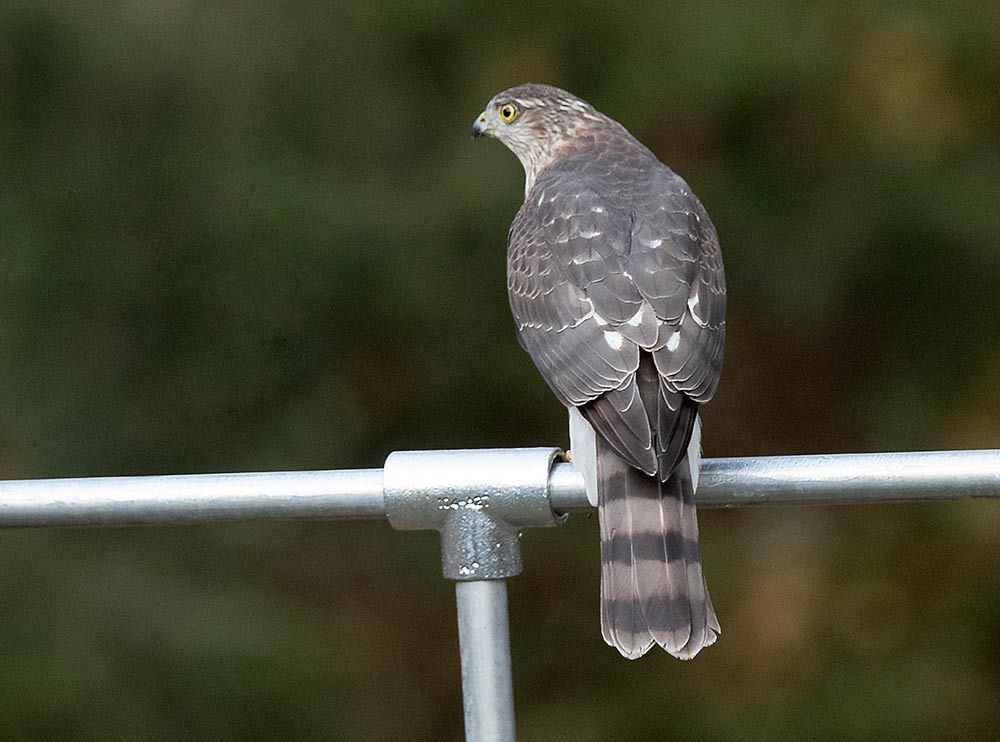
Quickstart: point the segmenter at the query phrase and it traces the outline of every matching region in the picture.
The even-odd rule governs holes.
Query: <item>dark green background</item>
[[[518,161],[495,142],[471,144],[469,124],[496,90],[528,80],[560,84],[621,121],[688,180],[710,210],[723,242],[730,290],[728,358],[719,395],[704,413],[706,454],[717,456],[1000,446],[1000,13],[995,2],[793,2],[608,3],[92,2],[5,0],[0,6],[0,478],[378,466],[392,449],[565,444],[565,416],[517,345],[505,300],[504,240],[524,187]],[[459,740],[461,715],[452,587],[440,578],[435,535],[392,532],[385,524],[273,524],[0,533],[0,738],[34,740]],[[510,583],[518,723],[523,740],[985,739],[1000,726],[1000,508],[986,501],[932,505],[703,512],[703,558],[724,632],[717,645],[689,664],[658,654],[629,664],[600,641],[596,521],[586,517],[524,536],[526,573]]]

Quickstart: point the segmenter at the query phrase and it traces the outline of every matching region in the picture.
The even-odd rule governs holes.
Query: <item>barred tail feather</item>
[[[601,616],[603,638],[624,656],[631,659],[641,656],[655,643],[677,658],[689,659],[714,642],[720,630],[702,572],[698,547],[698,533],[691,468],[685,456],[665,483],[638,470],[623,461],[599,436],[596,449],[602,564]]]
[[[629,491],[630,470],[635,470],[606,448],[603,439],[597,438],[597,466],[602,573],[601,578],[601,614],[602,635],[607,644],[616,647],[623,656],[632,659],[642,656],[654,644],[654,638],[648,627],[642,608],[637,576],[632,566],[631,540],[624,537],[626,524],[631,523],[630,498],[624,495]],[[621,493],[621,496],[607,497],[608,492]]]

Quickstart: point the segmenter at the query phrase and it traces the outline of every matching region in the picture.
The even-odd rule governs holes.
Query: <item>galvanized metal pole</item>
[[[373,519],[386,517],[381,469],[349,470],[75,478],[0,481],[0,527],[81,526],[102,526],[199,523],[245,520],[282,519]]]
[[[831,504],[903,502],[957,499],[971,497],[1000,498],[1000,449],[933,451],[705,459],[702,464],[699,487],[695,499],[698,507],[736,507],[765,504]],[[583,492],[582,478],[570,464],[556,462],[550,476],[549,499],[554,509],[560,512],[592,509]]]
[[[523,571],[519,545],[521,527],[558,525],[566,519],[554,513],[548,495],[550,472],[560,451],[549,448],[449,452],[409,452],[392,454],[385,463],[384,483],[387,513],[391,525],[401,529],[439,529],[441,536],[443,576],[456,581],[456,599],[460,646],[464,721],[467,742],[515,742],[515,732],[506,579]],[[483,488],[484,475],[491,485]]]
[[[392,488],[387,482],[383,493],[383,469],[370,469],[27,480],[0,480],[0,527],[94,526],[199,523],[240,520],[327,519],[381,519],[393,510],[386,501]],[[696,501],[699,507],[736,507],[760,504],[865,503],[1000,497],[1000,450],[944,451],[710,459],[704,460]],[[504,520],[519,528],[552,524],[556,514],[590,509],[581,477],[571,464],[555,461],[549,474],[536,465],[525,471],[518,459],[524,450],[512,449],[493,451],[441,451],[402,455],[427,455],[434,465],[414,480],[421,488],[402,492],[395,508],[400,519],[417,522],[416,510],[442,515],[456,510],[502,512]],[[547,499],[536,497],[537,487],[526,496],[525,479],[541,483],[548,476]],[[421,527],[440,528],[440,522],[425,517],[430,526],[393,525],[398,528]],[[423,488],[436,477],[437,485]],[[452,486],[460,473],[460,486]]]
[[[515,727],[506,580],[475,580],[455,582],[463,694],[464,725],[467,742],[515,742]]]

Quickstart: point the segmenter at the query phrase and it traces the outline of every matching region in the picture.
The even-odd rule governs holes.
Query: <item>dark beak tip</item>
[[[485,130],[485,122],[478,119],[473,122],[472,127],[472,139],[475,140],[479,139],[484,134]]]

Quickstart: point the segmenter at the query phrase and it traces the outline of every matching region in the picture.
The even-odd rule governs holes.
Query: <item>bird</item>
[[[589,501],[598,507],[601,544],[601,627],[603,640],[629,660],[640,657],[656,644],[675,657],[688,660],[716,641],[721,630],[702,570],[694,499],[701,463],[700,407],[715,395],[724,357],[726,289],[720,242],[707,212],[685,181],[662,163],[622,125],[573,94],[551,85],[527,83],[496,93],[472,124],[473,138],[493,137],[511,150],[525,168],[525,198],[510,227],[507,242],[507,289],[519,341],[558,400],[568,408],[572,464],[582,474]]]

